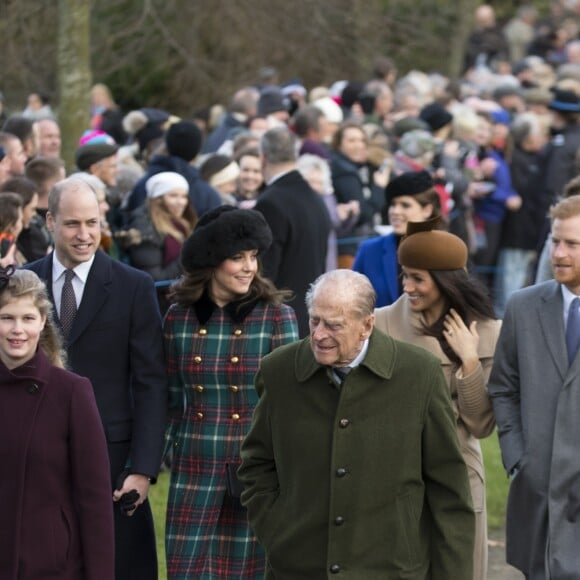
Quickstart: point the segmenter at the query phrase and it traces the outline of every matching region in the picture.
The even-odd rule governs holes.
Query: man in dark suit
[[[91,380],[107,439],[115,506],[116,580],[157,579],[156,548],[152,516],[147,497],[150,483],[155,481],[161,461],[165,421],[167,388],[163,357],[161,321],[152,280],[148,275],[111,259],[98,249],[100,240],[99,210],[96,195],[90,186],[73,176],[56,184],[49,194],[47,225],[54,237],[55,251],[46,257],[27,266],[45,280],[63,332],[71,370]],[[135,489],[140,496],[128,505],[120,498]],[[74,312],[70,312],[72,295]]]
[[[306,182],[296,168],[296,158],[297,142],[296,137],[285,126],[266,131],[261,140],[261,149],[263,172],[267,187],[259,198],[255,208],[263,214],[273,233],[273,242],[269,250],[262,255],[263,272],[280,288],[288,288],[294,292],[294,298],[290,303],[296,313],[301,338],[308,334],[308,316],[305,303],[305,296],[310,284],[324,273],[328,239],[331,226],[329,215],[323,200]]]
[[[580,567],[580,461],[578,453],[580,445],[580,422],[577,417],[580,406],[580,357],[577,353],[580,337],[580,196],[573,196],[562,201],[551,210],[552,229],[551,264],[555,279],[515,292],[508,302],[496,351],[488,389],[493,402],[504,466],[511,478],[506,517],[506,542],[507,562],[522,571],[528,580],[578,578]]]

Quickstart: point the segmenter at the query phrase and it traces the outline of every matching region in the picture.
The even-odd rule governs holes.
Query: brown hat
[[[444,231],[435,229],[440,225],[440,216],[423,222],[409,222],[407,226],[407,234],[400,243],[398,250],[398,261],[402,266],[424,270],[452,270],[464,268],[467,264],[468,252],[467,246],[459,237]]]

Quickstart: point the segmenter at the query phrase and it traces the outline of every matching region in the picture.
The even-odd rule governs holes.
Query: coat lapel
[[[563,321],[563,306],[560,287],[559,284],[552,284],[542,296],[538,309],[538,314],[540,321],[541,330],[548,350],[561,377],[564,378],[568,371],[567,350],[565,342],[565,333]]]
[[[83,294],[83,297],[80,304],[68,338],[68,345],[72,344],[81,335],[97,314],[110,295],[110,287],[112,280],[111,264],[106,256],[99,250],[95,255],[95,259],[88,275]]]

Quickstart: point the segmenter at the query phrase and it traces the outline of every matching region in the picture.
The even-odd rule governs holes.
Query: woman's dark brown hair
[[[460,365],[461,361],[447,342],[443,335],[445,317],[452,308],[456,311],[468,328],[473,321],[482,321],[496,318],[491,299],[485,286],[478,280],[470,276],[466,270],[462,269],[454,270],[430,270],[429,272],[446,303],[444,311],[440,318],[431,325],[425,326],[424,333],[437,339],[443,351],[451,361]]]

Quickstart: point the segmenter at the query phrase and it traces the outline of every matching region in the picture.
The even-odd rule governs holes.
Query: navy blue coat
[[[367,276],[371,282],[377,294],[377,307],[389,305],[395,302],[401,294],[398,279],[397,244],[395,234],[388,235],[369,239],[363,242],[358,249],[352,269]]]

